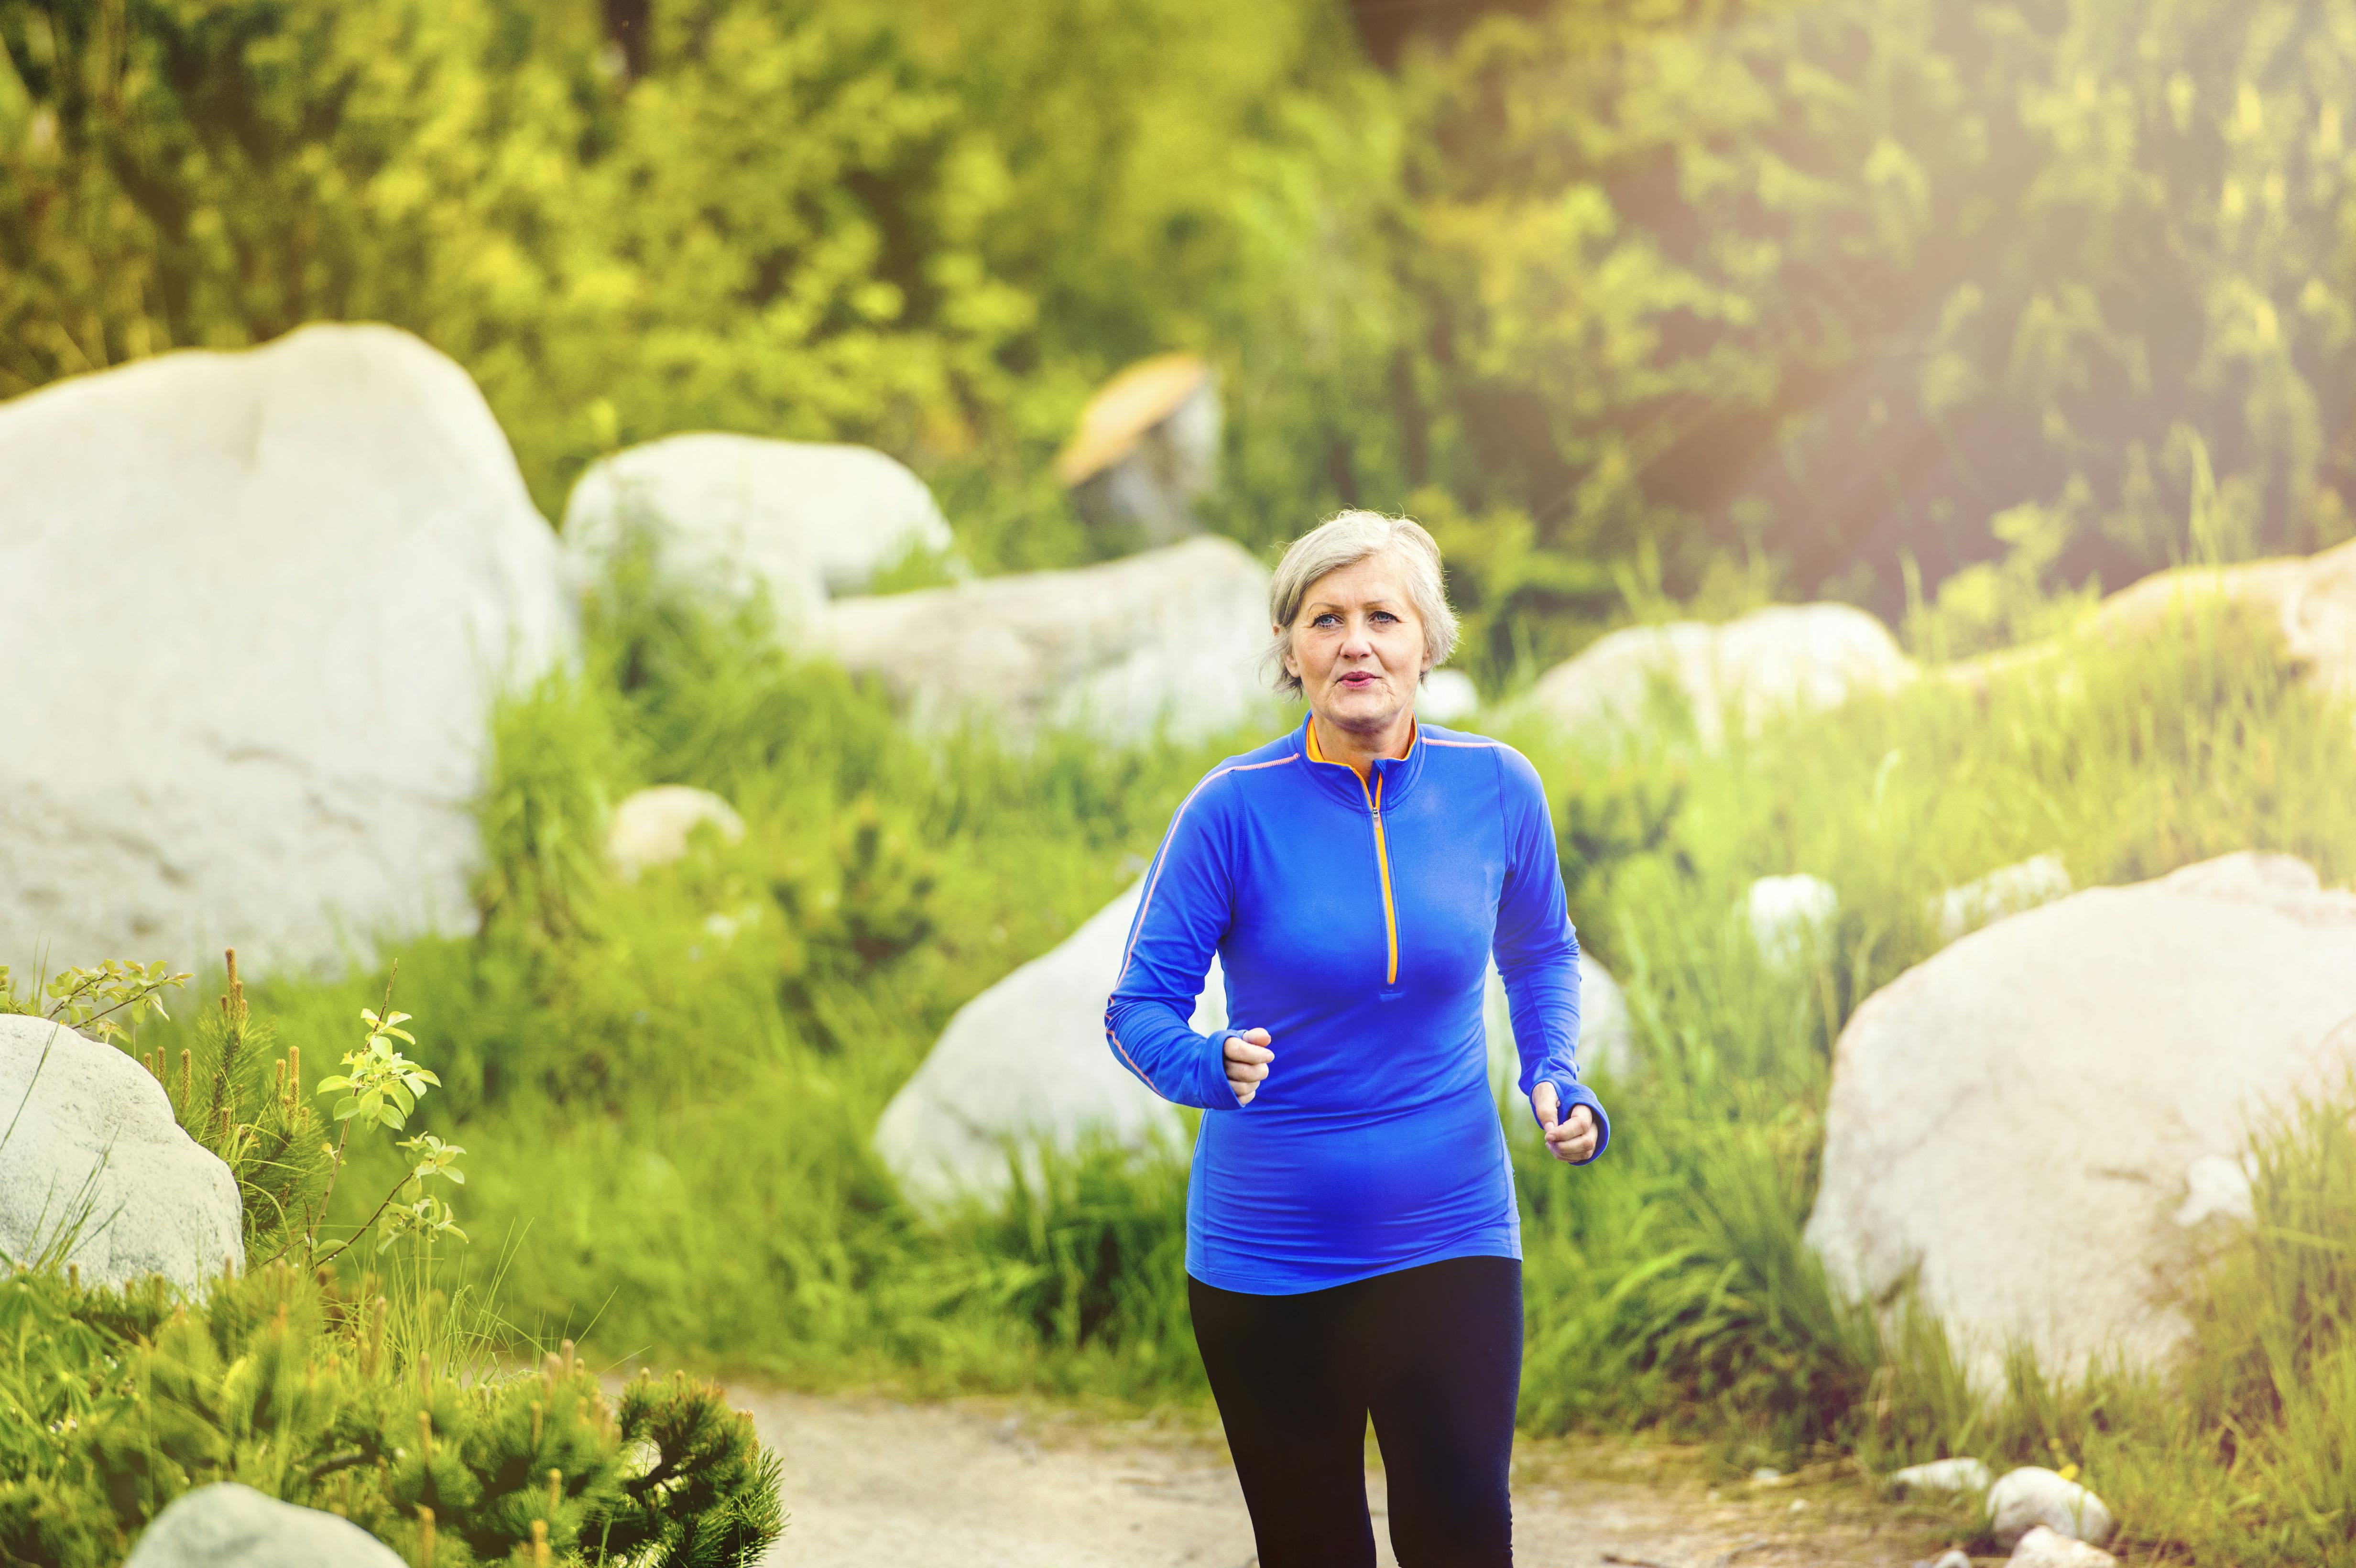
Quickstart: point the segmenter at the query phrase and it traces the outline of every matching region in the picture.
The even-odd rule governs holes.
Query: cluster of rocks
[[[1266,570],[1228,541],[1186,535],[1216,400],[1205,368],[1168,405],[1118,397],[1097,413],[1087,475],[1162,517],[1166,547],[1096,567],[873,596],[878,575],[914,557],[948,558],[949,528],[923,482],[888,456],[864,448],[697,433],[652,442],[594,464],[572,493],[562,544],[532,506],[504,434],[466,372],[419,339],[386,327],[321,325],[245,352],[177,352],[51,386],[0,406],[0,546],[17,590],[0,632],[0,722],[27,741],[0,757],[0,948],[68,965],[136,952],[184,966],[234,940],[252,972],[337,969],[384,941],[472,930],[477,824],[493,701],[578,658],[578,595],[623,548],[641,538],[657,568],[728,592],[766,593],[794,648],[869,675],[927,726],[986,720],[1018,739],[1044,723],[1091,723],[1108,735],[1199,734],[1252,719],[1270,701],[1257,667],[1266,643]],[[1137,465],[1173,464],[1174,490],[1154,502]],[[1461,711],[1468,691],[1458,680],[1440,699]]]
[[[2112,1511],[2088,1488],[2058,1472],[2040,1467],[2022,1467],[1992,1480],[1987,1466],[1976,1458],[1959,1457],[1911,1467],[1890,1475],[1888,1483],[1898,1490],[1982,1498],[1988,1532],[2000,1551],[2010,1553],[2008,1568],[2116,1568],[2116,1559],[2101,1548],[2115,1531]],[[1971,1559],[1957,1549],[1916,1568],[1972,1568]]]

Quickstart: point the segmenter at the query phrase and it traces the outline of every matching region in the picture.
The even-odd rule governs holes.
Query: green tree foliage
[[[1805,587],[1869,594],[1894,610],[1902,555],[1945,571],[2005,547],[2048,583],[2102,569],[2114,582],[2190,555],[2310,549],[2347,536],[2355,454],[2333,434],[2348,415],[2350,155],[2342,119],[2356,63],[2356,23],[2335,9],[2290,5],[2078,0],[1962,6],[1862,0],[1811,5],[1679,3],[1557,5],[1538,17],[1494,17],[1408,66],[1422,279],[1440,376],[1464,426],[1448,484],[1459,496],[1526,509],[1551,548],[1619,560],[1658,539],[1672,586],[1691,592],[1715,550],[1766,541]]]
[[[540,501],[555,510],[572,473],[604,445],[716,424],[799,437],[856,435],[913,453],[965,445],[995,402],[993,350],[1028,318],[1024,298],[991,278],[972,248],[994,189],[987,153],[958,126],[954,102],[923,80],[901,33],[882,22],[747,3],[668,8],[655,70],[625,94],[602,69],[594,40],[514,0],[368,0],[326,7],[262,0],[127,0],[121,5],[59,6],[12,0],[0,10],[0,389],[13,390],[175,347],[256,343],[310,318],[376,318],[415,330],[469,367],[515,442]]]
[[[585,0],[367,0],[315,7],[276,0],[0,1],[0,393],[177,346],[251,344],[313,317],[375,317],[421,332],[476,374],[552,515],[581,466],[605,448],[693,427],[877,443],[933,479],[982,570],[1062,564],[1098,550],[1055,491],[1047,461],[1092,384],[1139,354],[1194,347],[1215,358],[1230,421],[1215,526],[1267,548],[1339,503],[1415,508],[1439,523],[1479,622],[1465,658],[1488,683],[1567,653],[1602,624],[1686,602],[1715,613],[1777,591],[1851,595],[1896,616],[1913,562],[1931,641],[1959,648],[2041,630],[2059,586],[2126,580],[2179,558],[2312,549],[2351,532],[2349,113],[2356,27],[2342,11],[2285,0],[1569,0],[1453,12],[1385,74],[1365,61],[1337,0],[658,0],[626,61]]]

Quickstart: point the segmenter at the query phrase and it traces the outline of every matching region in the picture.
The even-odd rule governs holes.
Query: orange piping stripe
[[[1111,1029],[1108,1026],[1106,1032],[1117,1051],[1130,1069],[1149,1088],[1152,1088],[1157,1094],[1161,1093],[1130,1054]]]
[[[1153,874],[1134,921],[1131,936],[1124,953],[1123,963],[1114,987],[1117,991],[1125,979],[1132,960],[1135,944],[1141,934],[1144,919],[1151,901],[1166,857],[1158,854]],[[1165,836],[1165,844],[1196,795],[1212,782],[1227,774],[1286,764],[1295,760],[1295,756],[1288,756],[1269,762],[1218,770],[1202,780],[1181,804]]]
[[[1388,872],[1387,844],[1380,809],[1381,780],[1378,776],[1370,806],[1383,891],[1389,962],[1387,984],[1396,985],[1398,964],[1398,948],[1391,882]]]

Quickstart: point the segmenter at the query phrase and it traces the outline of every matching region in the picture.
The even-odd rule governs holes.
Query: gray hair
[[[1459,622],[1446,599],[1440,553],[1431,535],[1414,519],[1347,508],[1295,540],[1286,550],[1270,584],[1269,610],[1274,636],[1263,660],[1278,690],[1300,693],[1302,682],[1284,667],[1292,646],[1292,625],[1312,587],[1329,573],[1386,553],[1398,565],[1425,639],[1427,669],[1443,664],[1455,647]]]

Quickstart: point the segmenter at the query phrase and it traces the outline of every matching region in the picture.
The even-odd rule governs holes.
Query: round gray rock
[[[927,486],[912,472],[884,453],[855,445],[787,442],[734,434],[702,432],[672,436],[623,451],[589,467],[568,497],[563,530],[565,548],[584,567],[594,570],[638,526],[648,529],[663,566],[742,593],[758,583],[788,624],[807,623],[831,595],[862,592],[877,571],[917,550],[947,550],[951,532]]]
[[[2007,1563],[2007,1568],[2117,1568],[2117,1560],[2107,1552],[2040,1525],[2029,1530],[2019,1540]],[[1966,1559],[1964,1568],[1970,1568]]]
[[[164,1088],[125,1051],[40,1019],[0,1015],[0,1254],[27,1265],[62,1249],[57,1262],[77,1264],[85,1282],[115,1287],[155,1273],[191,1294],[227,1267],[243,1268],[241,1203],[230,1168],[177,1126]]]
[[[2202,1227],[2219,1206],[2187,1201],[2219,1187],[2214,1161],[2236,1161],[2250,1130],[2302,1095],[2329,1090],[2356,1059],[2356,895],[2320,891],[2313,869],[2295,859],[2241,853],[2136,886],[2094,889],[2000,920],[1958,940],[1866,1000],[1837,1044],[1819,1195],[1806,1233],[1837,1281],[1877,1296],[1919,1268],[1919,1287],[1984,1384],[1997,1386],[2005,1340],[2022,1337],[2051,1374],[2074,1377],[2094,1355],[2157,1365],[2189,1332],[2176,1301],[2207,1245]]]
[[[288,1504],[237,1483],[217,1483],[187,1492],[166,1507],[144,1531],[123,1568],[405,1568],[402,1558],[376,1538],[337,1515]]]
[[[1685,622],[1627,628],[1608,635],[1542,677],[1525,700],[1528,709],[1566,731],[1586,730],[1603,723],[1639,724],[1646,719],[1657,687],[1690,706],[1702,740],[1715,744],[1730,711],[1743,724],[1755,724],[1780,709],[1832,707],[1859,690],[1890,690],[1913,678],[1916,670],[1885,626],[1869,613],[1845,604],[1826,603],[1803,605],[1771,605],[1721,624]]]
[[[1273,704],[1258,666],[1269,638],[1267,571],[1241,547],[1224,538],[1205,536],[1099,566],[978,580],[950,587],[836,602],[824,615],[824,642],[849,669],[875,676],[925,729],[980,719],[1019,737],[1049,724],[1076,725],[1113,739],[1140,739],[1163,723],[1183,736],[1213,733],[1258,716]]]
[[[466,373],[421,340],[383,326],[316,325],[248,352],[177,352],[44,388],[0,408],[0,557],[10,589],[0,633],[0,730],[16,741],[0,753],[0,953],[23,965],[45,951],[52,965],[162,957],[185,969],[234,944],[249,974],[283,966],[331,966],[378,937],[473,929],[468,877],[479,856],[474,808],[484,781],[490,706],[502,679],[533,677],[574,646],[573,608],[553,534],[533,508],[504,436]]]
[[[2001,1548],[2010,1550],[2030,1531],[2040,1527],[2074,1541],[2099,1545],[2109,1538],[2115,1527],[2112,1512],[2091,1490],[2049,1468],[2025,1466],[2008,1472],[1990,1488],[1987,1499],[1992,1533]]]
[[[1992,1484],[1992,1475],[1986,1464],[1976,1457],[1953,1457],[1904,1467],[1888,1476],[1889,1484],[1900,1489],[1936,1492],[1985,1492]]]
[[[624,880],[633,880],[646,869],[672,863],[686,856],[694,829],[707,824],[726,842],[741,840],[745,827],[742,819],[725,799],[712,792],[686,785],[661,785],[632,793],[615,809],[607,827],[605,850],[608,862]]]
[[[875,1130],[875,1147],[913,1202],[935,1210],[965,1194],[993,1200],[1009,1185],[1008,1140],[1070,1152],[1090,1137],[1105,1137],[1127,1147],[1183,1147],[1183,1126],[1176,1110],[1120,1067],[1105,1042],[1105,1011],[1144,883],[1141,880],[1089,919],[1059,946],[1020,967],[958,1010],[923,1065],[889,1104]],[[1190,1026],[1205,1033],[1226,1025],[1224,976],[1215,955]]]

